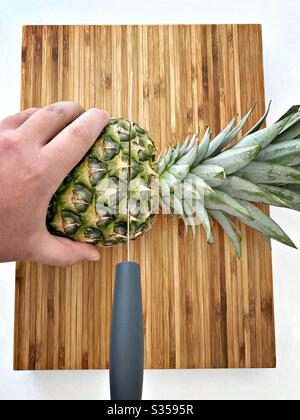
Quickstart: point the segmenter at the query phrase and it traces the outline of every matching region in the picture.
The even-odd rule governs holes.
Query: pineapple
[[[129,229],[130,238],[134,240],[149,230],[155,220],[159,208],[180,218],[195,232],[195,225],[201,223],[205,230],[208,242],[214,243],[212,228],[214,219],[225,230],[231,240],[239,258],[241,258],[241,234],[233,218],[261,232],[267,240],[273,239],[289,246],[296,247],[292,241],[274,221],[254,204],[263,203],[300,211],[300,110],[298,105],[290,109],[279,121],[269,128],[261,129],[270,109],[241,140],[235,141],[253,111],[253,107],[238,124],[235,117],[222,132],[213,138],[209,128],[199,143],[197,134],[188,136],[183,144],[179,143],[158,156],[155,145],[148,132],[135,123],[122,119],[112,119],[88,153],[67,178],[51,200],[47,217],[48,228],[54,234],[97,245],[112,246],[127,242]],[[179,193],[179,184],[184,192],[189,192],[188,196]]]
[[[49,230],[55,234],[69,237],[74,240],[107,246],[112,246],[127,242],[128,214],[129,201],[126,197],[135,198],[140,203],[147,196],[146,204],[150,205],[145,209],[131,208],[130,215],[130,239],[135,239],[150,228],[156,216],[150,207],[151,202],[148,202],[149,191],[154,179],[158,179],[156,158],[157,152],[153,142],[146,131],[136,124],[123,119],[111,119],[99,138],[85,157],[65,180],[54,196],[50,204],[47,217]]]

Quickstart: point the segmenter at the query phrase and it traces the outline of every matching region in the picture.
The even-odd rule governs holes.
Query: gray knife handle
[[[111,329],[110,356],[110,378],[111,400],[141,400],[142,396],[144,367],[144,337],[143,324],[142,301],[140,271],[140,267],[137,263],[128,262],[117,265],[116,276]]]

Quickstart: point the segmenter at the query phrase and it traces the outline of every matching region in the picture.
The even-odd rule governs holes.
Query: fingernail
[[[100,259],[100,255],[98,252],[97,254],[93,254],[89,257],[89,261],[99,261]]]

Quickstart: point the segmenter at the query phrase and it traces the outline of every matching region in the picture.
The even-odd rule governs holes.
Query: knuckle
[[[94,108],[89,109],[89,111],[87,112],[94,113],[100,115],[104,114],[103,113],[103,111],[99,109],[94,107]]]
[[[109,115],[106,111],[96,108],[91,108],[89,111],[90,113],[96,115],[94,116],[104,120],[108,120],[109,119]]]
[[[26,109],[23,113],[20,114],[25,114],[26,116],[30,116],[38,110],[38,108],[35,108],[34,107]]]
[[[41,183],[44,177],[44,168],[45,166],[41,156],[36,156],[33,161],[29,161],[26,166],[24,164],[24,170],[25,172],[24,177],[24,181],[25,179],[27,183],[35,183],[33,184]]]
[[[29,183],[29,182],[34,183],[39,182],[42,178],[43,177],[43,173],[40,165],[36,165],[32,166],[30,164],[30,166],[26,168],[26,176],[25,174],[26,182]]]
[[[84,111],[82,107],[79,102],[68,102],[68,104],[72,105],[74,109],[78,111],[79,112],[80,112]]]
[[[54,113],[60,117],[62,118],[66,117],[72,110],[72,113],[80,115],[83,111],[83,109],[79,103],[77,102],[71,102],[65,101],[67,102],[58,102],[50,105],[45,108],[46,112]]]
[[[0,121],[0,126],[3,131],[6,127],[6,129],[10,129],[10,126],[15,124],[19,117],[20,113],[18,113],[13,115],[12,115]]]
[[[0,137],[0,147],[2,152],[7,153],[16,151],[17,147],[16,141],[15,140],[11,132],[7,131],[7,132],[1,134]]]
[[[66,113],[65,108],[65,106],[61,103],[55,103],[57,104],[52,104],[46,107],[45,110],[46,112],[53,113],[59,116],[60,117],[64,117]]]
[[[6,121],[9,125],[9,123],[13,123],[19,120],[19,119],[22,115],[22,112],[17,112],[19,113],[14,113],[16,114],[9,116],[10,117],[6,118]]]
[[[72,137],[80,142],[85,146],[89,143],[90,137],[89,131],[87,126],[85,124],[81,123],[77,123],[75,124],[69,128],[69,133],[71,136]]]

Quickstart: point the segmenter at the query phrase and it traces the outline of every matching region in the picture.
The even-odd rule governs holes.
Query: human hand
[[[86,112],[77,103],[69,102],[61,102],[42,109],[31,109],[10,117],[0,122],[0,262],[19,260],[34,260],[46,264],[66,267],[84,260],[97,261],[100,256],[96,247],[53,236],[48,231],[46,225],[46,216],[49,203],[53,195],[69,172],[74,168],[93,144],[109,120],[108,113],[94,108]]]

